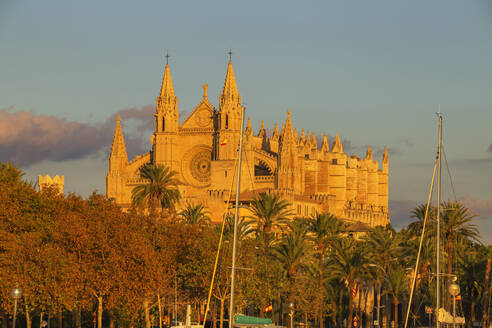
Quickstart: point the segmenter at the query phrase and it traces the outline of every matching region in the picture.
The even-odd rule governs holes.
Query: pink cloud
[[[472,198],[468,196],[463,197],[458,200],[464,205],[469,208],[476,214],[480,216],[487,217],[492,217],[492,199],[485,200],[478,198]]]
[[[147,131],[153,128],[153,106],[148,105],[141,108],[132,108],[119,110],[102,123],[84,123],[73,121],[51,115],[39,115],[31,111],[20,110],[16,111],[11,108],[0,109],[0,160],[12,162],[22,167],[26,167],[43,160],[62,161],[76,159],[98,154],[101,151],[109,151],[114,130],[116,116],[121,115],[123,124],[131,121],[136,122],[136,132],[124,131],[127,150],[130,157],[147,150],[145,148],[148,144],[148,135]]]

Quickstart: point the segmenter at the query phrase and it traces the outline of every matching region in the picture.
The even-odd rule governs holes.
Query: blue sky
[[[380,151],[386,143],[390,150],[390,202],[394,224],[399,227],[407,224],[408,210],[426,198],[435,152],[437,120],[435,114],[439,103],[444,114],[444,134],[447,158],[458,198],[463,198],[481,217],[477,220],[485,240],[492,242],[492,29],[492,4],[488,0],[464,1],[224,1],[54,1],[1,0],[0,5],[0,119],[0,159],[18,161],[32,180],[38,174],[65,174],[66,190],[87,194],[94,189],[104,192],[107,153],[110,146],[116,113],[126,113],[124,134],[135,142],[134,152],[148,147],[150,116],[145,116],[159,91],[166,51],[170,53],[170,66],[181,113],[189,113],[200,100],[203,82],[209,84],[209,99],[216,105],[225,74],[227,51],[232,47],[234,67],[239,88],[255,129],[263,118],[267,127],[285,121],[285,112],[290,108],[295,127],[333,136],[338,132],[349,146],[346,153],[364,156],[367,144]],[[444,197],[453,197],[449,189],[446,180]],[[49,127],[60,127],[58,134]]]

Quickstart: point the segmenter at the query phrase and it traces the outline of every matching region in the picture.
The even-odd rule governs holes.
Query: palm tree
[[[289,217],[293,214],[290,208],[291,204],[285,200],[282,200],[277,194],[261,193],[259,196],[254,198],[250,206],[250,210],[252,213],[251,219],[256,225],[257,233],[257,237],[263,239],[265,251],[270,243],[270,236],[273,228],[281,228],[284,224],[288,222]]]
[[[317,214],[308,220],[308,227],[309,235],[315,246],[318,257],[319,278],[318,283],[318,314],[319,326],[320,328],[324,327],[323,321],[324,287],[323,278],[324,280],[324,259],[327,251],[334,241],[338,239],[345,228],[345,223],[329,213],[323,213],[321,214]]]
[[[309,251],[309,247],[305,240],[306,234],[306,229],[299,225],[292,225],[297,228],[292,230],[282,238],[278,244],[273,248],[272,257],[278,261],[281,265],[289,286],[289,293],[288,297],[290,302],[294,302],[294,293],[295,281],[298,271],[303,264]]]
[[[477,226],[471,223],[471,221],[476,215],[472,214],[468,208],[457,202],[447,201],[441,205],[442,217],[442,224],[441,229],[444,242],[444,246],[447,256],[447,273],[452,275],[456,244],[462,240],[479,241],[479,234]],[[450,305],[450,296],[448,292],[446,295],[446,304]]]
[[[132,193],[132,202],[138,207],[143,207],[145,206],[149,208],[150,213],[154,215],[157,208],[173,210],[175,202],[179,200],[180,194],[178,188],[179,181],[175,178],[176,172],[171,170],[166,166],[148,164],[140,169],[140,176],[148,181],[133,188]]]
[[[208,216],[210,213],[202,204],[198,204],[194,205],[189,203],[188,202],[186,206],[182,211],[178,213],[178,217],[186,223],[189,224],[195,224],[204,225],[210,223],[211,221],[210,217]]]
[[[346,282],[348,290],[349,299],[348,310],[347,327],[350,328],[352,326],[353,306],[353,301],[352,292],[356,287],[356,282],[365,275],[368,270],[369,259],[368,255],[367,248],[362,245],[349,236],[338,240],[333,245],[334,252],[332,258],[330,258],[332,274],[336,275],[341,280]]]
[[[387,277],[387,289],[386,293],[391,294],[393,298],[395,327],[398,327],[398,306],[403,297],[407,295],[409,287],[409,280],[403,268],[399,265],[393,265],[389,271]]]

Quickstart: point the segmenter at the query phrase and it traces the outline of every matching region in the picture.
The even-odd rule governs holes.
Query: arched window
[[[225,121],[225,129],[228,129],[229,121],[228,114],[226,114]]]
[[[163,117],[162,120],[162,131],[165,131],[165,117]]]

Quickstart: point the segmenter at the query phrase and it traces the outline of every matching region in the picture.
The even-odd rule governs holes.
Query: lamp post
[[[17,301],[22,297],[22,292],[20,288],[17,287],[11,290],[11,296],[14,300],[14,307],[13,322],[12,327],[15,328],[16,320],[17,305]]]
[[[290,313],[289,312],[290,318],[290,328],[294,328],[293,322],[294,308],[294,303],[290,303],[289,305]]]
[[[453,281],[454,282],[450,284],[448,288],[448,290],[450,294],[453,298],[453,328],[456,328],[455,320],[456,314],[456,296],[459,295],[460,291],[460,288],[458,284],[457,284]]]

